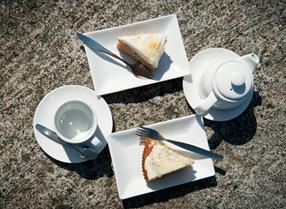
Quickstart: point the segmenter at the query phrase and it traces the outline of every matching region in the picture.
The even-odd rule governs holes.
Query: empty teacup
[[[80,101],[73,101],[69,101],[61,105],[57,111],[54,118],[54,122],[57,134],[61,139],[67,143],[72,144],[91,144],[96,146],[101,144],[100,140],[96,137],[94,135],[97,128],[97,118],[95,112],[91,107]],[[89,141],[93,138],[91,142]]]

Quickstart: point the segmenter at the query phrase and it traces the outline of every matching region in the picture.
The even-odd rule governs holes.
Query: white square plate
[[[147,184],[144,179],[141,166],[142,154],[144,145],[140,144],[140,139],[135,133],[136,129],[131,129],[111,134],[107,139],[112,159],[120,199],[124,199],[151,192],[193,181],[215,175],[213,163],[211,159],[191,153],[191,155],[195,162],[194,165],[177,171],[167,175],[159,179]],[[147,126],[157,130],[166,138],[188,143],[209,150],[207,138],[203,126],[202,117],[193,115],[158,123]],[[174,148],[180,149],[180,148],[172,146]]]
[[[96,53],[85,46],[85,48],[95,90],[98,95],[102,95],[142,86],[180,77],[190,74],[187,58],[177,19],[175,15],[170,15],[162,17],[131,24],[93,32],[85,33],[85,34],[116,54],[122,57],[128,61],[132,61],[124,53],[120,53],[116,46],[118,37],[124,35],[132,35],[142,33],[151,33],[156,32],[165,34],[167,37],[167,41],[165,47],[165,52],[161,58],[159,65],[154,74],[154,79],[144,79],[135,77],[131,72],[129,68],[125,66],[125,64],[100,52]]]

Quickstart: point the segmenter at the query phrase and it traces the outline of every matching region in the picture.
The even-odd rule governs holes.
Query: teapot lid
[[[253,83],[253,78],[252,73],[245,64],[242,63],[238,61],[228,61],[223,63],[218,67],[213,80],[213,85],[215,93],[224,97],[230,100],[237,100],[241,99],[246,96],[251,89],[252,89]]]

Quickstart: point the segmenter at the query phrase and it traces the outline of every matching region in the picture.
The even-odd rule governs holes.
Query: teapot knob
[[[245,79],[244,74],[243,74],[240,72],[234,72],[231,76],[231,84],[236,86],[240,86],[244,84],[245,83]]]

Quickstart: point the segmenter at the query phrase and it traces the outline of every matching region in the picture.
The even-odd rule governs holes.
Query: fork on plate
[[[223,156],[207,150],[201,148],[193,145],[181,142],[168,139],[164,138],[158,131],[154,129],[141,126],[139,126],[136,131],[136,135],[141,136],[139,137],[143,139],[146,137],[153,138],[151,139],[158,140],[163,140],[169,142],[182,148],[199,154],[205,156],[215,159],[219,160],[223,160]]]

